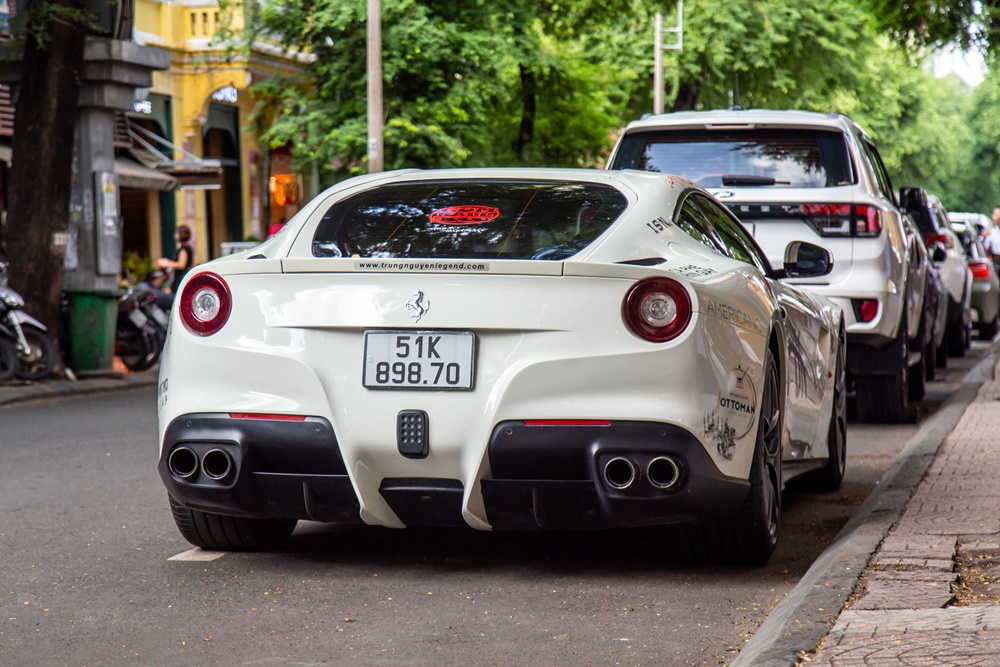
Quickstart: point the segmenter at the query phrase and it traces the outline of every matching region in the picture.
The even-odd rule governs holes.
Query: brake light
[[[881,212],[877,207],[868,205],[855,205],[855,231],[857,236],[869,237],[878,236],[882,230],[881,216]]]
[[[976,261],[974,262],[969,262],[969,267],[971,270],[973,276],[973,280],[980,282],[989,282],[990,275],[988,263]]]
[[[840,236],[846,237],[851,236],[869,237],[878,236],[882,230],[881,210],[874,206],[862,204],[857,205],[845,204],[819,203],[821,204],[802,204],[799,211],[807,223],[821,236],[827,237]]]
[[[265,413],[229,413],[229,417],[235,419],[261,420],[278,421],[305,421],[306,417],[303,415],[279,414]]]
[[[180,318],[186,328],[196,335],[207,336],[215,334],[225,325],[231,313],[232,301],[230,291],[225,281],[217,274],[205,272],[192,277],[185,285],[179,298]]]
[[[953,246],[954,242],[952,237],[945,234],[930,233],[926,237],[926,242],[928,246],[932,246],[936,244],[941,244],[950,250]]]
[[[878,301],[871,299],[852,299],[852,305],[857,322],[866,323],[873,321],[878,313]]]
[[[629,330],[639,337],[652,342],[665,342],[673,339],[680,335],[690,321],[692,312],[691,302],[687,292],[681,284],[669,278],[655,277],[644,279],[633,285],[626,295],[622,307],[622,317]]]
[[[548,419],[546,420],[524,420],[525,426],[598,426],[603,427],[610,426],[611,420],[578,420],[556,419]]]

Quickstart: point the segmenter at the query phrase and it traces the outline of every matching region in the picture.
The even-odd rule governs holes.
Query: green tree
[[[634,99],[636,88],[649,86],[648,47],[636,40],[637,30],[647,28],[649,13],[630,0],[600,4],[589,0],[558,4],[511,0],[466,2],[395,0],[382,5],[386,168],[505,164],[566,165],[600,164],[611,143],[611,134]],[[261,36],[313,59],[298,78],[276,77],[253,87],[261,100],[254,117],[270,145],[290,144],[299,160],[314,160],[338,177],[366,171],[365,9],[363,0],[330,0],[293,6],[264,3],[250,19],[248,31],[235,42],[244,49]]]
[[[742,107],[793,108],[801,106],[801,99],[815,89],[827,90],[849,77],[856,62],[856,52],[870,36],[865,29],[870,17],[855,0],[802,0],[792,3],[781,0],[693,0],[684,5],[684,49],[668,59],[673,75],[668,96],[675,111],[729,107],[736,101],[732,97],[738,74]]]

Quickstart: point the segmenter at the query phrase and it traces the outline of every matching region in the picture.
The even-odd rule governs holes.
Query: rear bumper
[[[311,416],[299,422],[240,419],[218,414],[188,414],[175,419],[165,431],[158,472],[170,495],[181,504],[191,508],[221,514],[261,518],[290,518],[341,523],[361,523],[358,502],[346,470],[332,427],[326,419]],[[227,473],[215,479],[206,472],[205,457],[210,452],[222,452],[231,465]],[[176,454],[196,463],[190,476],[181,476],[171,469],[171,457]]]
[[[528,426],[518,420],[498,424],[488,446],[493,479],[481,481],[487,517],[496,530],[591,529],[678,523],[734,512],[746,496],[750,483],[722,475],[700,442],[692,434],[676,426],[650,422],[612,422],[607,426]],[[635,465],[635,480],[625,488],[612,488],[604,474],[607,464],[616,459],[625,459]],[[649,476],[649,463],[665,457],[677,462],[677,482],[668,488],[655,487]]]
[[[377,491],[404,525],[466,526],[463,514],[467,484],[480,489],[488,521],[494,530],[578,530],[668,524],[733,513],[748,494],[749,482],[723,475],[697,437],[677,426],[650,422],[616,421],[603,425],[527,425],[521,421],[506,421],[495,426],[487,450],[493,478],[479,481],[431,478],[383,478]],[[223,414],[194,414],[178,417],[166,428],[158,471],[171,496],[186,507],[221,514],[266,518],[291,518],[337,523],[362,523],[360,505],[330,422],[315,416],[299,422],[236,419]],[[608,464],[633,472],[632,479],[609,483]]]

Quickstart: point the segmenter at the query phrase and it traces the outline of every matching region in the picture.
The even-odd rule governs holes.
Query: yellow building
[[[224,16],[216,0],[135,0],[134,41],[169,51],[170,70],[154,73],[152,89],[128,117],[139,157],[157,157],[153,149],[160,151],[158,169],[179,177],[180,189],[166,192],[140,191],[127,192],[122,204],[125,220],[126,250],[147,247],[149,257],[174,256],[173,231],[184,223],[193,229],[196,245],[196,258],[199,263],[226,253],[228,243],[262,238],[297,210],[305,196],[301,175],[292,172],[287,151],[262,147],[247,121],[255,103],[247,87],[277,73],[295,73],[302,63],[263,45],[256,46],[247,58],[229,53],[215,35],[224,26],[236,31],[242,27],[242,9],[237,4],[232,17]]]

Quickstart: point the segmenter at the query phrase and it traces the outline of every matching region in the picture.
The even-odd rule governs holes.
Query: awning
[[[120,187],[124,188],[140,190],[169,191],[179,189],[180,181],[172,175],[145,167],[134,161],[124,157],[116,157],[114,163],[114,172],[118,175]],[[12,156],[12,150],[10,146],[0,144],[0,161],[10,164]]]
[[[127,158],[117,157],[114,163],[114,172],[118,175],[120,187],[129,189],[166,191],[175,190],[179,187],[178,179],[168,174],[145,167]]]
[[[221,160],[216,158],[201,158],[136,124],[129,129],[130,136],[140,145],[129,150],[134,158],[147,167],[169,175],[177,179],[180,189],[218,189],[222,187],[222,167]],[[165,147],[167,154],[155,147],[154,143]],[[182,159],[172,159],[168,154],[174,155],[180,154]]]

